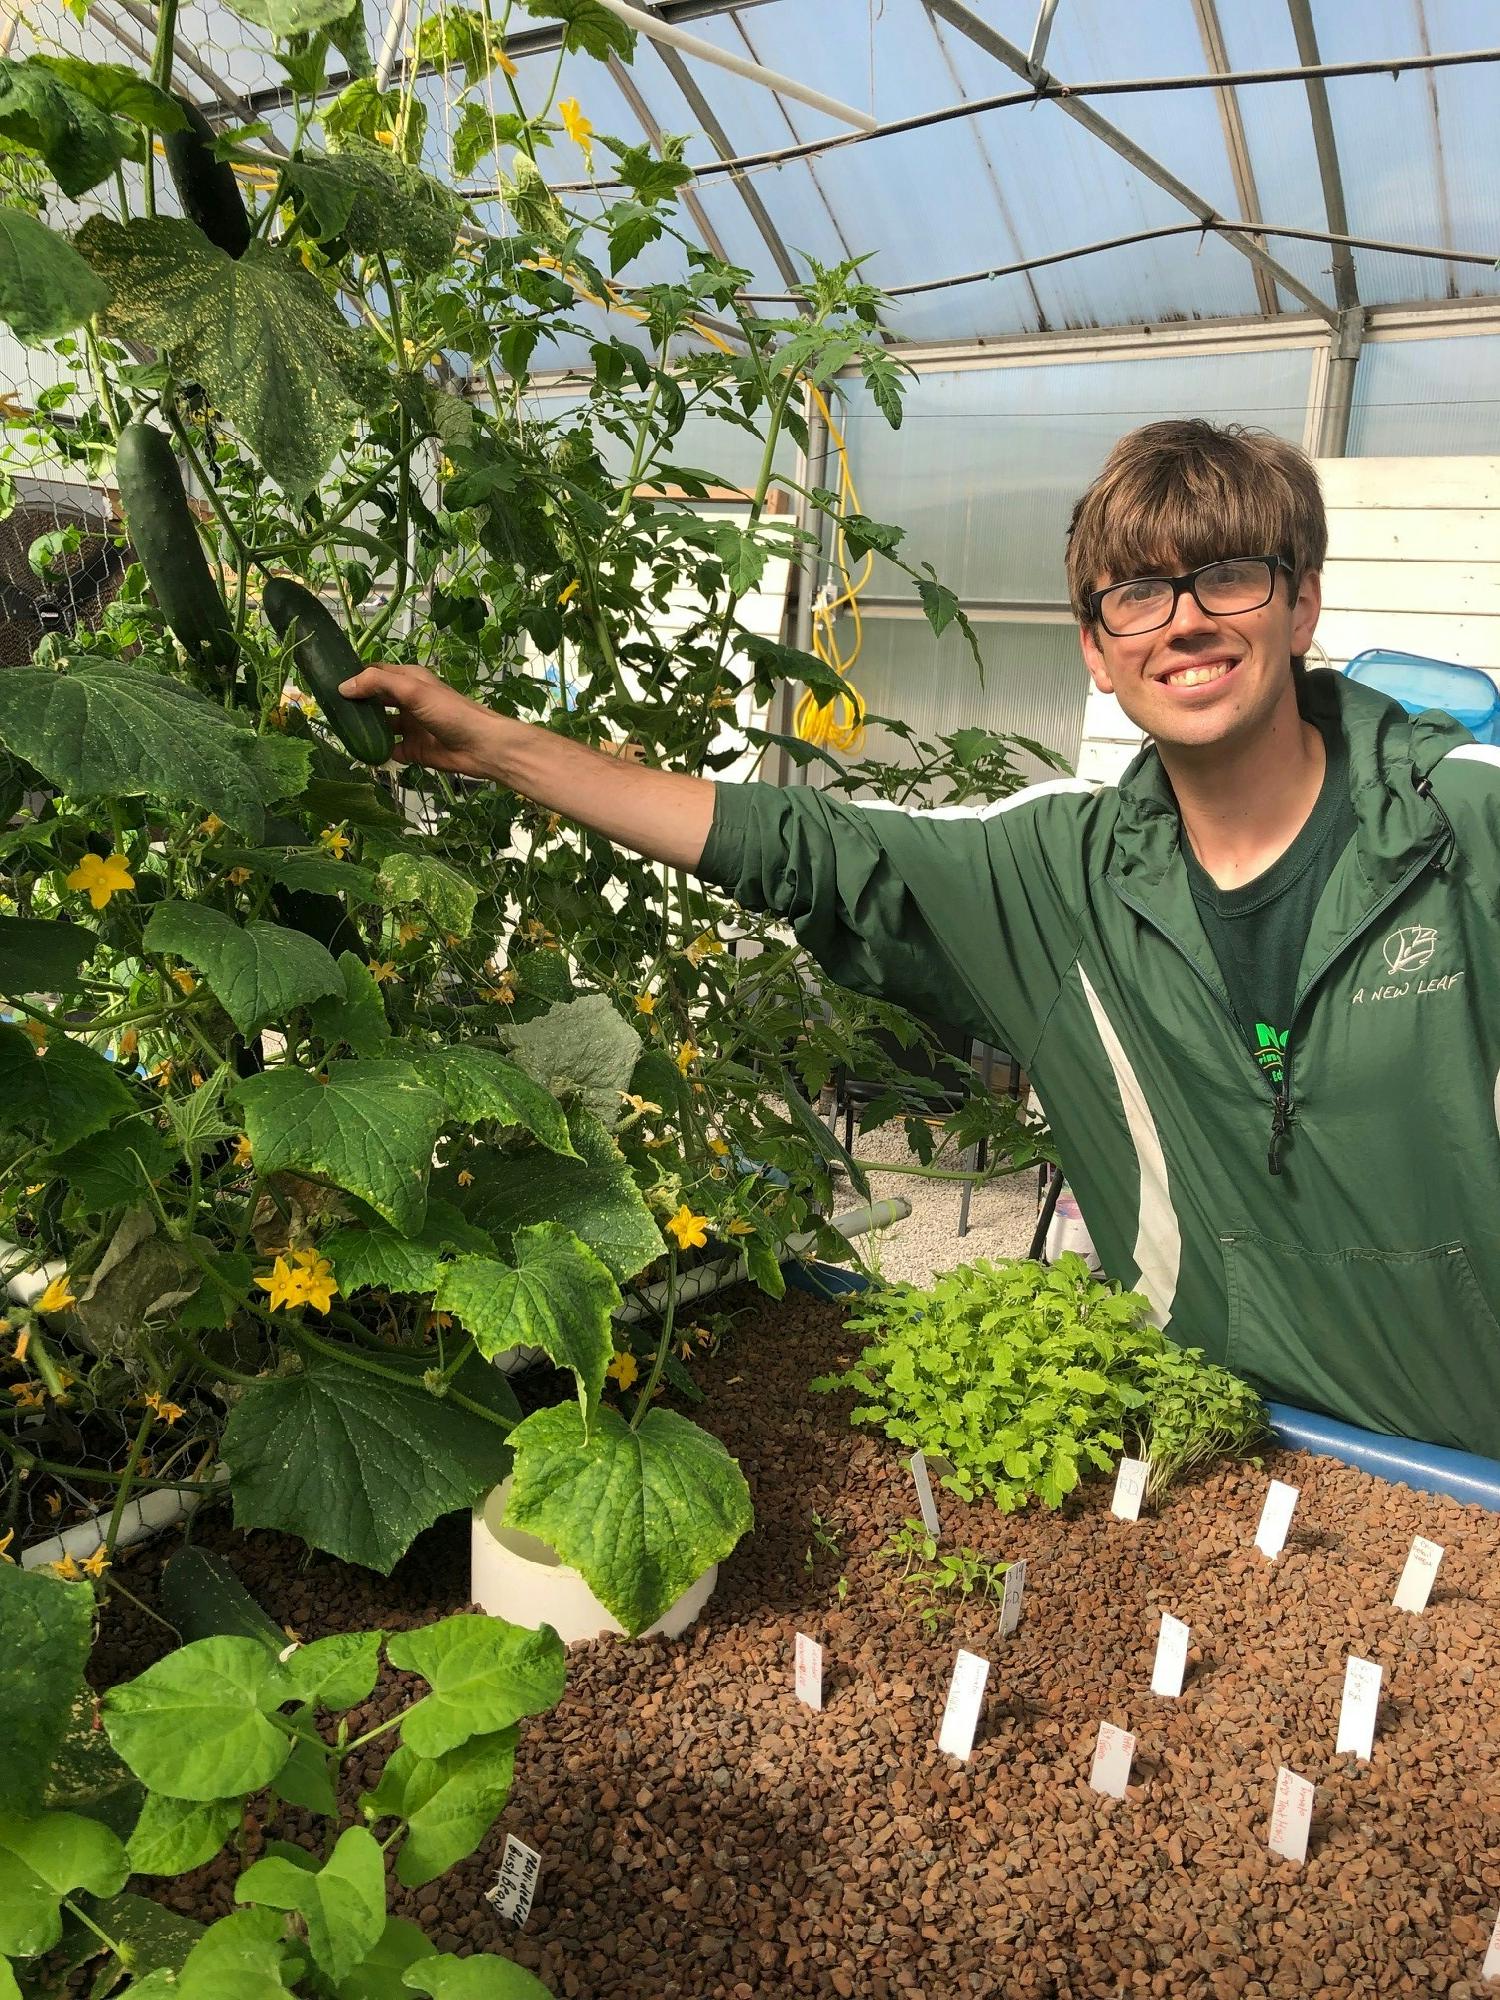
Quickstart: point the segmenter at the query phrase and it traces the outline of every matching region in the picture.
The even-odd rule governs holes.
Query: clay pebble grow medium
[[[808,1396],[809,1379],[854,1355],[839,1307],[792,1294],[778,1307],[745,1290],[716,1302],[745,1313],[700,1378],[710,1398],[697,1415],[741,1461],[756,1500],[758,1527],[727,1563],[703,1619],[679,1641],[597,1642],[570,1653],[567,1693],[554,1715],[524,1724],[511,1801],[479,1854],[438,1882],[392,1898],[444,1951],[500,1950],[534,1970],[556,1994],[598,2000],[749,2000],[759,1995],[1096,2000],[1125,1996],[1429,1996],[1481,2000],[1484,1949],[1500,1898],[1500,1516],[1383,1483],[1332,1460],[1282,1452],[1190,1479],[1138,1524],[1111,1518],[1107,1479],[1051,1512],[1009,1518],[939,1493],[947,1545],[1029,1562],[1024,1621],[1012,1640],[998,1639],[994,1606],[970,1603],[933,1632],[898,1604],[882,1544],[917,1505],[903,1450],[847,1426],[848,1397]],[[272,1615],[306,1638],[377,1625],[399,1630],[462,1607],[467,1589],[467,1518],[439,1523],[385,1580],[266,1533],[238,1534],[219,1516],[197,1538],[227,1554]],[[967,1765],[939,1753],[936,1741],[955,1651],[962,1644],[993,1663],[978,1739]],[[1386,1669],[1371,1763],[1333,1754],[1345,1659],[1351,1649]],[[1266,1829],[1279,1764],[1317,1783],[1309,1856],[1301,1869],[1268,1854]],[[542,1852],[542,1877],[526,1927],[516,1932],[485,1903],[508,1830]],[[139,1670],[162,1649],[160,1630],[116,1596],[92,1668],[100,1686]],[[138,1884],[202,1920],[229,1912],[234,1871],[229,1853],[176,1884]],[[1138,1743],[1127,1798],[1106,1801],[1086,1785],[1100,1721],[1133,1729]],[[1414,1532],[1447,1548],[1427,1613],[1397,1613],[1389,1603]],[[1161,1611],[1191,1623],[1189,1679],[1175,1702],[1147,1692]],[[1268,1477],[1301,1487],[1291,1538],[1273,1565],[1251,1547]],[[825,1644],[825,1712],[800,1707],[791,1690],[796,1630]],[[389,1669],[352,1729],[379,1722],[420,1682]],[[130,1587],[150,1598],[162,1544],[128,1564]],[[375,1781],[387,1742],[355,1759],[349,1791]],[[288,1812],[276,1831],[314,1845],[313,1823]],[[839,1537],[837,1555],[817,1552],[813,1512]]]

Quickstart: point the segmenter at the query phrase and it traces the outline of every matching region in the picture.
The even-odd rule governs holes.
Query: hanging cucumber
[[[360,671],[362,663],[338,622],[307,588],[280,575],[267,581],[263,597],[264,611],[280,639],[290,640],[292,660],[298,675],[317,702],[323,718],[352,756],[371,765],[385,763],[395,752],[394,730],[381,704],[367,699],[351,700],[339,693],[340,683]]]
[[[234,259],[241,258],[252,239],[252,225],[231,165],[215,156],[211,146],[218,136],[199,108],[186,97],[173,93],[187,118],[186,128],[163,136],[163,145],[170,177],[186,216],[216,245]]]
[[[134,419],[120,433],[117,454],[117,481],[127,528],[168,626],[194,660],[231,674],[237,661],[237,648],[228,611],[213,579],[186,496],[176,459],[167,436],[150,424]]]

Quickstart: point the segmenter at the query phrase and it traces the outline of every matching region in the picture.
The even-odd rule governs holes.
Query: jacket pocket
[[[1500,1457],[1500,1326],[1478,1283],[1463,1242],[1452,1242],[1413,1252],[1355,1248],[1327,1253],[1276,1241],[1250,1230],[1221,1236],[1228,1294],[1227,1364],[1271,1398],[1328,1414],[1364,1428]]]

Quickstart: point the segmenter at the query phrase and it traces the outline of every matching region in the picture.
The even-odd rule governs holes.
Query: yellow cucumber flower
[[[680,1249],[685,1249],[706,1246],[709,1217],[695,1213],[685,1201],[667,1221],[665,1227],[675,1238]]]
[[[580,149],[584,156],[587,169],[592,172],[593,163],[592,136],[594,128],[592,123],[582,111],[577,99],[571,97],[559,101],[557,109],[567,135]]]
[[[78,891],[86,891],[95,910],[103,909],[116,894],[136,886],[125,855],[115,852],[106,858],[90,853],[84,855],[78,864],[65,878],[68,887]]]
[[[38,1313],[46,1314],[62,1312],[76,1304],[76,1298],[71,1289],[67,1275],[63,1274],[51,1280],[36,1302],[35,1309]]]

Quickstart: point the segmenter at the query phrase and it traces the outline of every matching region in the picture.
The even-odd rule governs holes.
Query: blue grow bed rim
[[[1500,1462],[1456,1449],[1368,1431],[1333,1418],[1277,1402],[1266,1405],[1273,1437],[1287,1447],[1333,1457],[1386,1481],[1500,1512]],[[869,1288],[869,1280],[859,1271],[816,1261],[787,1260],[782,1267],[789,1285],[825,1299]]]

